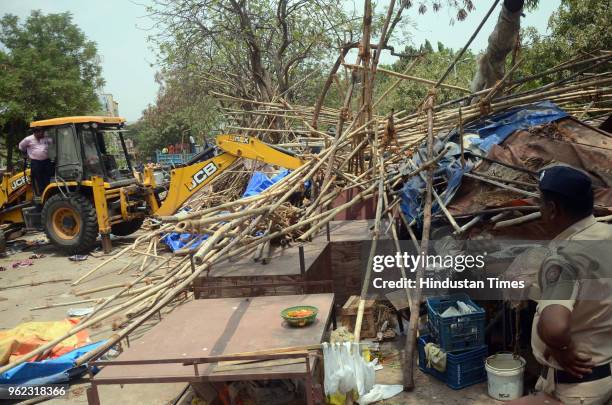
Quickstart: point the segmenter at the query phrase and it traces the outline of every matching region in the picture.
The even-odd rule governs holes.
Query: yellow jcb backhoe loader
[[[104,251],[110,251],[110,234],[125,236],[138,230],[147,216],[164,216],[174,214],[187,199],[232,165],[237,159],[247,158],[293,170],[302,165],[302,160],[290,152],[264,143],[254,138],[240,135],[221,135],[216,138],[216,148],[211,147],[198,154],[184,165],[171,170],[169,184],[156,184],[152,168],[146,168],[141,176],[135,176],[123,136],[125,120],[119,117],[89,116],[75,116],[31,122],[30,128],[42,128],[51,140],[49,155],[54,167],[50,183],[36,200],[33,193],[29,169],[14,175],[4,174],[0,188],[0,253],[6,238],[23,229],[43,230],[54,245],[69,254],[86,253],[92,250],[100,233]],[[118,157],[109,152],[110,143],[122,152]],[[121,159],[125,167],[120,169],[116,159]],[[159,195],[167,191],[163,200]]]

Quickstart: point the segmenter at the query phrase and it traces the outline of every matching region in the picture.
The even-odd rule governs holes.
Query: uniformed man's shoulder
[[[591,240],[595,241],[600,240],[612,240],[612,225],[607,223],[596,221],[596,222],[584,229],[572,235],[571,240]]]

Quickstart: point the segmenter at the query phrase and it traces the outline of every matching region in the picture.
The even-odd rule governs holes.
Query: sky
[[[119,105],[119,113],[130,122],[137,120],[147,105],[155,102],[158,86],[153,78],[157,70],[155,53],[146,38],[153,33],[151,20],[147,17],[143,4],[149,0],[0,0],[0,15],[8,13],[14,14],[24,20],[32,10],[38,9],[45,13],[56,13],[68,11],[73,14],[73,22],[79,26],[90,40],[96,42],[106,83],[102,92],[112,94]],[[435,46],[439,40],[447,47],[457,49],[463,47],[490,7],[493,1],[473,0],[476,8],[464,21],[449,25],[453,11],[443,9],[437,13],[429,12],[424,15],[419,15],[415,6],[409,9],[406,15],[411,19],[410,40],[415,45],[420,45],[427,39]],[[528,12],[522,22],[522,26],[534,26],[540,33],[546,33],[549,16],[559,7],[560,0],[541,0],[539,10]],[[471,49],[476,52],[486,49],[487,35],[491,32],[497,18],[497,10],[491,16],[472,44]],[[363,1],[347,1],[347,7],[355,7],[359,12],[363,7]],[[393,58],[382,54],[381,63],[393,63]],[[379,2],[379,11],[383,12],[387,2]]]

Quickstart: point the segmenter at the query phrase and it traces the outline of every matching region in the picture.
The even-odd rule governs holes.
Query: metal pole
[[[305,264],[304,249],[303,245],[300,245],[298,251],[299,249],[299,264],[300,268],[301,280],[303,283],[305,280],[305,272],[306,274]],[[304,289],[304,285],[302,282],[302,294],[304,294],[305,288]]]

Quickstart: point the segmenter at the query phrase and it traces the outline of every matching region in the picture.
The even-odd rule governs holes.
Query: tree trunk
[[[5,144],[7,152],[7,173],[11,173],[13,169],[13,151],[15,143],[16,124],[15,120],[11,120],[8,125],[8,133],[7,138]]]
[[[348,46],[342,48],[341,55],[339,55],[329,74],[325,83],[323,89],[318,98],[315,105],[314,110],[313,116],[311,122],[311,126],[316,129],[318,129],[318,118],[322,107],[326,97],[327,93],[333,82],[333,79],[342,63],[343,59],[347,54],[350,49]]]

